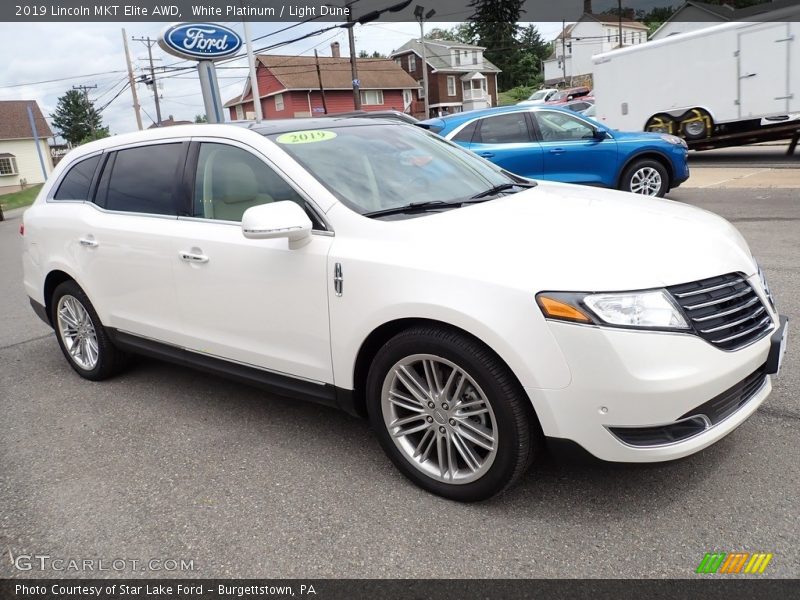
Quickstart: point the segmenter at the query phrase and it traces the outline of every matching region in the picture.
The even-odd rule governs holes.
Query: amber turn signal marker
[[[565,319],[588,323],[592,320],[578,309],[566,303],[544,296],[538,296],[538,301],[545,315],[552,318]]]

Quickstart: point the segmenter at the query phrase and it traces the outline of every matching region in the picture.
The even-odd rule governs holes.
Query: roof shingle
[[[0,139],[30,139],[34,137],[31,129],[27,112],[27,106],[31,105],[37,132],[40,138],[54,137],[54,135],[49,125],[45,119],[36,101],[30,100],[10,100],[8,101],[0,101]]]

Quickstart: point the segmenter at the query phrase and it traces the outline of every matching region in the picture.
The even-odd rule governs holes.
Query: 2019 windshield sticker
[[[277,143],[282,144],[296,144],[313,143],[325,141],[335,138],[337,135],[334,131],[318,130],[306,130],[302,131],[292,132],[283,134],[276,138]]]

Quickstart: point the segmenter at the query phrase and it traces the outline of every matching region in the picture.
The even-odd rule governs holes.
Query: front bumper
[[[619,462],[655,462],[676,459],[692,454],[714,443],[729,433],[749,417],[771,392],[771,382],[765,365],[772,354],[773,343],[770,334],[744,348],[731,352],[722,351],[694,335],[645,331],[634,331],[552,322],[550,326],[570,366],[571,383],[563,390],[526,388],[546,436],[574,441],[598,459]],[[745,381],[752,381],[745,391],[747,399],[687,437],[676,439],[650,440],[647,445],[636,445],[642,441],[619,434],[628,430],[663,427],[687,419],[699,407],[734,390]],[[760,378],[753,379],[760,370]]]

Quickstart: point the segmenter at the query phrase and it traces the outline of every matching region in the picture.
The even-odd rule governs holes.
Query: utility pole
[[[86,85],[73,85],[71,89],[82,91],[84,95],[87,105],[91,106],[91,103],[89,99],[89,89],[97,89],[97,85],[88,86]],[[93,137],[96,132],[94,121],[92,118],[89,123]]]
[[[352,14],[348,14],[347,23],[350,58],[351,72],[353,93],[354,109],[359,111],[362,108],[360,94],[360,82],[358,78],[354,33],[354,29],[355,23],[353,19]]]
[[[243,18],[242,20],[245,39],[250,77],[251,94],[253,98],[253,102],[256,122],[259,123],[263,120],[261,101],[256,69],[255,58],[253,54],[252,45],[248,21]]]
[[[138,96],[130,56],[126,32],[124,28],[122,28],[122,35],[124,46],[125,55],[127,67],[129,84],[130,86],[133,99],[133,106],[135,113],[138,130],[142,130],[143,129],[139,103],[138,100]]]
[[[622,47],[623,43],[622,17],[622,0],[618,0],[618,28],[619,46]]]
[[[420,44],[422,48],[422,58],[423,80],[424,97],[425,119],[430,118],[429,95],[427,53],[424,35],[424,21],[434,16],[436,11],[432,9],[426,13],[424,7],[417,5],[414,10],[414,14],[418,21],[420,26]]]
[[[157,42],[157,40],[153,40],[149,37],[131,38],[135,41],[139,41],[143,43],[147,46],[151,79],[151,83],[153,87],[155,106],[157,121],[157,126],[161,127],[162,120],[161,116],[160,103],[158,91],[153,62],[152,48]]]
[[[318,78],[319,85],[319,89],[321,93],[324,114],[327,114],[327,106],[325,92],[322,79],[319,61],[318,53],[316,48],[314,52],[315,56],[316,69]]]

